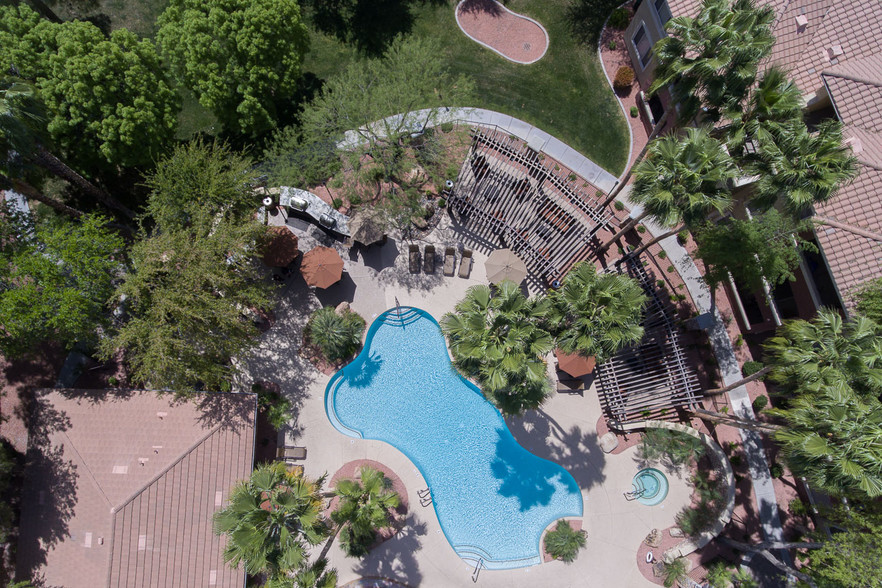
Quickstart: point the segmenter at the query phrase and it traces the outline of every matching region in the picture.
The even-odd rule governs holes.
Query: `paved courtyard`
[[[407,489],[411,509],[403,532],[374,549],[363,561],[345,557],[336,543],[328,554],[332,565],[338,569],[341,585],[361,577],[387,577],[410,586],[460,586],[470,584],[474,566],[460,559],[445,539],[433,507],[421,507],[417,491],[428,486],[415,465],[397,449],[383,442],[350,438],[338,432],[327,419],[324,406],[325,387],[330,379],[298,355],[302,332],[310,312],[323,305],[346,301],[370,323],[380,313],[395,306],[396,296],[401,305],[420,307],[438,318],[452,309],[470,285],[486,283],[484,264],[487,252],[474,251],[475,260],[470,278],[445,277],[437,265],[435,275],[409,274],[407,266],[408,242],[389,238],[386,244],[355,254],[336,244],[345,261],[344,280],[327,290],[310,290],[297,272],[289,277],[281,293],[274,326],[264,334],[257,350],[243,362],[251,380],[275,380],[295,404],[296,417],[285,434],[285,443],[308,447],[305,472],[310,477],[334,472],[351,459],[372,459],[387,465],[400,476]],[[652,586],[637,570],[635,553],[650,529],[671,527],[677,512],[690,501],[691,487],[675,472],[667,472],[671,491],[662,505],[649,507],[625,500],[623,493],[631,488],[630,480],[641,466],[634,447],[618,455],[603,454],[598,443],[596,424],[602,412],[593,387],[583,394],[557,394],[539,410],[507,421],[516,440],[533,453],[566,467],[580,486],[584,501],[583,527],[589,536],[587,546],[570,566],[556,561],[525,568],[501,571],[481,570],[479,584],[487,586]],[[431,242],[440,251],[461,241],[446,216],[439,226],[416,241],[420,246]],[[312,230],[299,233],[301,251],[330,242]]]

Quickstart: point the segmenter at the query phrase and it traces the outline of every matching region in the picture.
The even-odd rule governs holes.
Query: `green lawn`
[[[524,120],[559,138],[614,174],[622,172],[628,152],[627,124],[603,75],[592,34],[619,0],[507,0],[506,7],[540,21],[552,39],[549,50],[539,62],[531,65],[514,64],[471,41],[457,27],[454,16],[455,0],[384,0],[368,19],[391,28],[402,26],[412,34],[435,37],[445,46],[445,58],[453,71],[471,76],[477,83],[477,102],[467,105],[500,111]],[[80,6],[76,12],[66,8],[75,4],[59,2],[53,6],[62,18],[81,17],[101,13],[110,18],[110,28],[126,27],[144,36],[153,37],[155,19],[167,5],[167,0],[97,0]],[[313,31],[311,49],[305,60],[304,70],[325,79],[358,57],[355,48],[325,34]],[[200,131],[209,131],[216,120],[190,96],[184,96],[179,137]],[[372,25],[363,27],[362,35],[373,30]],[[410,23],[401,26],[395,19]]]
[[[459,29],[454,19],[453,5],[428,2],[412,4],[413,24],[411,34],[437,37],[445,47],[445,55],[451,69],[471,76],[478,86],[478,100],[473,106],[497,110],[524,120],[559,138],[614,174],[622,172],[628,152],[627,124],[600,67],[594,41],[580,42],[574,34],[570,19],[572,0],[508,0],[506,7],[540,21],[548,32],[552,44],[545,56],[533,65],[521,65],[510,62],[470,40]],[[313,33],[311,50],[303,68],[325,78],[344,67],[355,55],[354,50],[326,35]],[[602,21],[614,4],[594,1],[595,17]]]

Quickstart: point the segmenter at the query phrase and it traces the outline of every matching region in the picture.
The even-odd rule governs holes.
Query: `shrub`
[[[665,270],[669,273],[673,273],[675,270],[674,266],[672,265],[671,265]]]
[[[646,232],[647,228],[643,225],[638,225],[636,231],[637,229],[637,232],[642,234]]]
[[[636,118],[639,116],[639,112],[637,107],[636,106],[632,106],[631,108],[630,106],[630,115],[632,118]]]
[[[677,431],[665,429],[649,428],[644,432],[640,452],[643,459],[649,461],[667,457],[674,465],[680,465],[691,463],[705,453],[705,446],[700,440],[690,435]]]
[[[670,588],[673,586],[688,573],[688,567],[687,560],[681,557],[676,559],[669,563],[664,563],[662,569],[663,586]]]
[[[251,390],[258,395],[258,405],[259,409],[265,411],[267,419],[273,428],[279,430],[293,417],[291,401],[279,392],[266,387],[260,383],[257,382],[251,385]]]
[[[437,202],[438,207],[443,209],[444,208],[446,207],[446,200],[443,198],[439,198]]]
[[[608,45],[608,47],[610,50],[614,50],[617,48],[617,44],[615,40],[611,40]]]
[[[776,462],[770,466],[770,473],[773,478],[779,478],[783,477],[784,473],[784,469],[781,464]]]
[[[660,279],[656,281],[656,285],[660,288],[664,288],[665,286],[665,281],[661,279]]]
[[[769,401],[768,397],[764,395],[761,395],[756,397],[752,403],[752,406],[755,413],[759,413],[767,406]]]
[[[714,502],[705,500],[701,500],[694,507],[688,506],[683,509],[676,517],[677,524],[686,535],[694,537],[709,527],[717,517],[718,511]]]
[[[806,504],[799,498],[795,498],[789,502],[788,506],[788,510],[792,515],[797,516],[804,516],[808,515],[809,510]]]
[[[111,387],[115,387],[119,385],[119,379],[114,376],[109,376],[107,379],[107,385]]]
[[[621,201],[616,200],[613,205],[615,209],[615,210],[620,211],[624,210],[625,206],[624,205]]]
[[[332,203],[332,207],[338,210],[341,206],[342,208],[343,203],[342,199],[338,198],[333,198]]]
[[[586,543],[586,532],[583,530],[574,530],[565,520],[561,519],[557,523],[555,528],[547,533],[544,540],[545,545],[545,549],[549,555],[566,563],[571,563],[576,557],[580,549],[584,548]]]
[[[624,30],[629,24],[631,16],[629,10],[623,6],[612,11],[608,20],[608,25],[612,28],[618,30]]]
[[[357,206],[361,204],[362,204],[363,200],[360,195],[356,194],[351,194],[349,197],[350,204],[353,206]]]
[[[667,254],[666,251],[662,250],[658,253],[658,257],[661,259],[665,259],[667,258]]]
[[[621,66],[617,71],[614,78],[613,85],[616,90],[624,90],[630,88],[634,81],[635,74],[633,69],[628,66]]]
[[[571,182],[576,180],[577,179],[577,175],[574,173],[570,173],[568,177],[568,180],[571,181]]]
[[[740,334],[736,337],[735,342],[735,346],[740,347],[744,342],[743,336]]]
[[[351,311],[347,311],[342,314],[337,314],[334,307],[329,306],[320,309],[313,313],[306,327],[305,332],[310,342],[318,347],[321,352],[329,361],[336,362],[352,355],[360,345],[362,335],[365,329],[365,320],[359,315]]]
[[[744,363],[742,369],[742,373],[744,377],[748,377],[753,374],[762,369],[765,365],[761,362],[755,361],[748,361]],[[761,380],[764,378],[760,378]]]
[[[686,228],[677,233],[677,237],[678,243],[682,246],[686,244],[688,240],[689,236],[689,232]]]
[[[708,566],[706,577],[707,582],[714,588],[725,588],[731,584],[732,573],[725,562],[719,561]]]

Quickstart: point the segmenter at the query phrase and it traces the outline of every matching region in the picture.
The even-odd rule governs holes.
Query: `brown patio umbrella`
[[[269,240],[265,249],[263,259],[265,264],[271,267],[286,267],[292,263],[299,255],[298,244],[298,239],[288,227],[284,226],[274,226],[269,228]]]
[[[526,278],[527,270],[525,262],[509,249],[499,249],[492,252],[485,263],[488,280],[493,284],[497,284],[505,280],[510,280],[519,284]]]
[[[365,245],[369,245],[381,241],[385,235],[384,221],[381,212],[370,208],[362,208],[355,213],[351,218],[348,225],[352,239]]]
[[[568,354],[559,349],[555,349],[555,354],[558,360],[558,368],[576,378],[592,373],[596,364],[595,357],[586,358],[578,354]]]
[[[339,281],[342,277],[343,261],[339,254],[335,249],[328,247],[316,247],[304,255],[300,270],[307,284],[313,286],[324,289]]]

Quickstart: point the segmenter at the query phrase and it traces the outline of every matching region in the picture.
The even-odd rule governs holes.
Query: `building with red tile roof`
[[[236,482],[249,476],[253,468],[256,403],[255,394],[201,394],[193,401],[180,401],[152,392],[127,392],[62,389],[39,394],[33,416],[26,471],[17,562],[17,577],[39,579],[44,585],[71,588],[244,586],[244,570],[230,568],[223,560],[224,539],[213,532],[212,516],[221,507]]]
[[[806,257],[794,288],[804,292],[793,294],[789,283],[783,289],[790,316],[811,314],[819,306],[834,304],[848,312],[853,303],[853,294],[860,285],[874,278],[882,277],[882,11],[878,2],[861,2],[854,0],[757,0],[774,8],[776,16],[773,29],[776,42],[766,63],[786,69],[805,95],[807,111],[838,118],[845,126],[845,136],[860,164],[858,177],[848,185],[842,187],[832,201],[816,207],[817,219],[831,222],[816,228],[815,239],[822,254]],[[664,23],[671,17],[696,15],[700,0],[639,0],[635,5],[635,16],[624,34],[641,88],[645,90],[651,82],[654,59],[647,47],[646,37],[652,43],[664,36]],[[769,323],[770,314],[764,311],[762,322]]]

